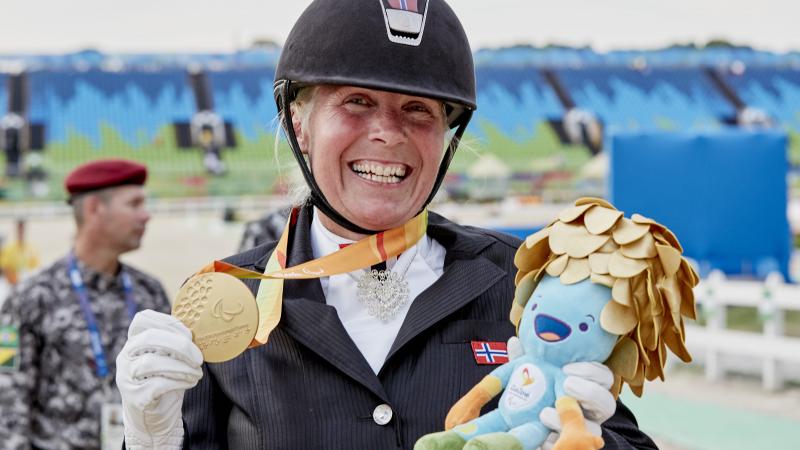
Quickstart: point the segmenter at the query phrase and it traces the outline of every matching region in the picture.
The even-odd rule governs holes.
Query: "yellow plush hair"
[[[696,319],[695,301],[692,289],[698,282],[698,276],[688,262],[681,256],[682,248],[671,231],[654,221],[637,214],[628,219],[605,200],[584,197],[575,202],[575,206],[561,212],[551,224],[527,238],[516,254],[515,261],[517,268],[515,299],[510,316],[513,325],[518,326],[524,307],[544,273],[560,278],[564,285],[574,284],[588,278],[593,282],[611,287],[612,299],[603,309],[600,320],[601,326],[607,331],[620,336],[610,356],[605,362],[615,374],[615,383],[612,390],[617,396],[625,382],[637,396],[641,395],[645,379],[663,378],[667,347],[685,362],[692,360],[685,346],[684,317]]]

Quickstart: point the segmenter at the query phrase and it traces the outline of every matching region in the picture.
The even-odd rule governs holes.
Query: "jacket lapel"
[[[409,341],[441,320],[463,307],[482,294],[505,276],[506,272],[487,259],[478,255],[480,251],[492,244],[492,240],[483,234],[461,228],[431,212],[429,221],[428,234],[446,248],[446,255],[443,275],[432,285],[418,296],[413,303],[387,357],[387,361]]]
[[[389,400],[379,380],[344,328],[335,309],[325,303],[324,293],[318,278],[309,280],[286,280],[284,287],[284,297],[281,324],[284,330],[296,340],[335,367],[369,389],[385,402]],[[310,226],[313,209],[305,206],[300,212],[295,230],[295,235],[291,237],[288,266],[294,266],[313,258],[310,239]]]
[[[360,384],[366,387],[385,402],[389,400],[378,378],[351,339],[342,325],[335,308],[320,302],[303,298],[292,298],[284,301],[283,318],[283,329],[293,338]]]

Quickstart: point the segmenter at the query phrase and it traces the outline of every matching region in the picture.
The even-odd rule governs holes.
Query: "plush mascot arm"
[[[464,396],[457,402],[453,405],[445,419],[445,429],[449,430],[456,426],[465,423],[478,417],[482,407],[501,392],[507,383],[513,371],[515,364],[511,362],[500,366],[487,375]]]
[[[596,450],[604,447],[604,442],[602,438],[594,435],[587,430],[583,414],[578,402],[572,397],[565,396],[556,399],[556,406],[562,425],[562,431],[557,441],[553,447],[553,450]]]
[[[566,394],[564,390],[565,375],[561,372],[555,384],[556,396],[557,397],[555,406],[562,424],[562,429],[558,439],[552,450],[596,450],[604,447],[604,442],[602,438],[591,433],[586,427],[584,415],[579,403],[576,399]]]

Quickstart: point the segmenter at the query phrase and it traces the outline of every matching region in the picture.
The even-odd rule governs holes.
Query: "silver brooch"
[[[418,246],[415,245],[400,256],[392,270],[366,270],[357,281],[357,298],[370,315],[386,322],[394,318],[397,313],[409,301],[409,284],[405,277],[418,251]]]
[[[383,321],[390,321],[408,300],[409,296],[409,290],[408,283],[401,274],[388,270],[373,270],[366,271],[359,279],[357,285],[357,294],[359,302],[366,308],[369,314]]]

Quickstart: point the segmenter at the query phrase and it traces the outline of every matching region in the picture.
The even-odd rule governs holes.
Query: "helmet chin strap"
[[[422,208],[424,209],[433,199],[438,191],[443,181],[463,135],[469,122],[470,122],[473,112],[472,110],[466,109],[453,122],[459,124],[453,136],[442,159],[435,183],[429,196],[426,200]]]
[[[295,158],[301,170],[303,176],[311,191],[310,198],[312,204],[318,208],[324,214],[339,225],[352,232],[365,235],[372,235],[386,230],[371,230],[358,226],[339,213],[328,201],[316,182],[312,172],[301,150],[294,130],[290,105],[292,101],[291,81],[285,80],[276,85],[275,89],[280,91],[280,102],[282,106],[283,120],[283,128]],[[458,127],[450,142],[441,162],[435,183],[429,196],[418,213],[430,203],[441,185],[463,134],[472,115],[472,110],[466,110],[456,120]]]

